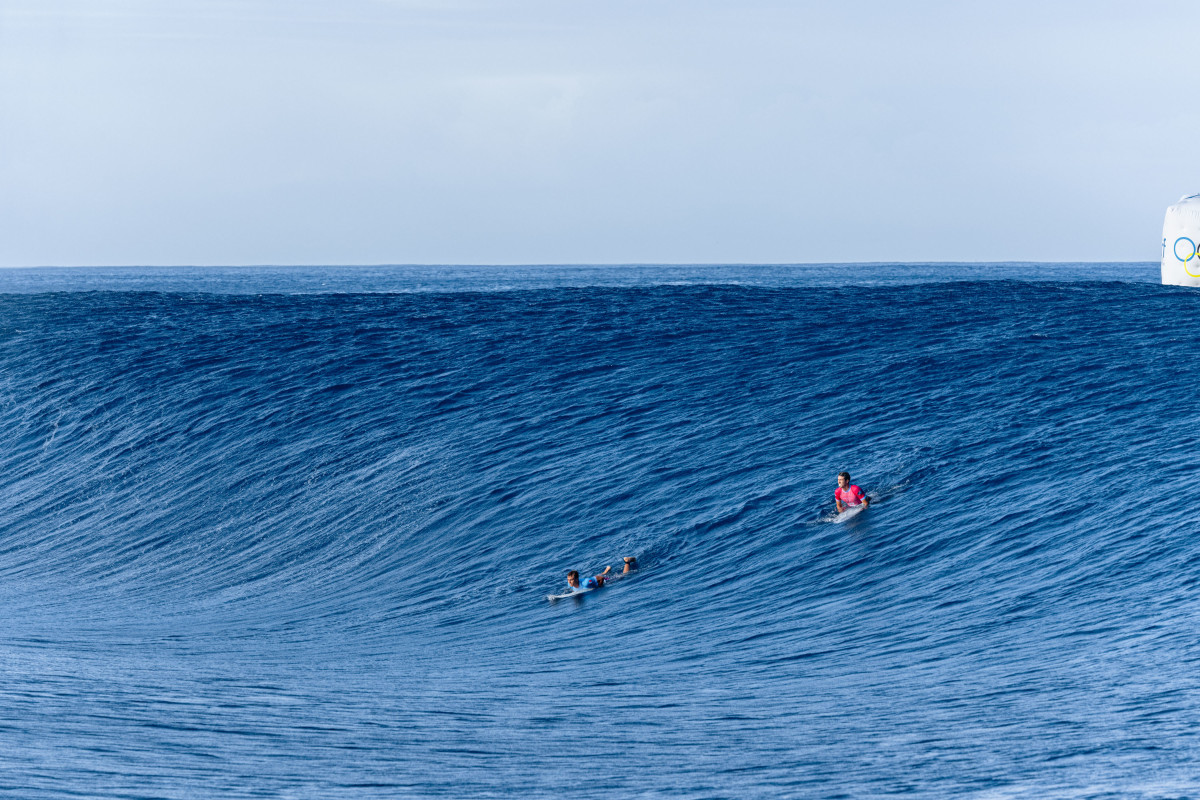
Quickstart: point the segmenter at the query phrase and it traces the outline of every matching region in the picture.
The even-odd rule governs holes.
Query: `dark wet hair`
[[[578,579],[579,574],[576,570],[572,570],[568,572],[567,578],[569,579],[573,578]]]
[[[844,472],[839,473],[838,478],[843,478],[844,477],[847,481],[848,483],[851,479],[850,475],[848,472],[842,471]]]

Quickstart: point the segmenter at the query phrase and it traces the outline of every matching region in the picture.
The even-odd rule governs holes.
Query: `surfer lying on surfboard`
[[[838,488],[835,492],[835,501],[838,514],[850,507],[862,505],[865,510],[869,505],[869,499],[859,486],[852,484],[849,472],[841,472],[838,476]]]
[[[605,584],[608,574],[611,570],[611,566],[606,566],[605,570],[601,573],[593,577],[587,578],[581,583],[578,571],[572,570],[567,573],[567,580],[570,587],[575,590],[600,588]]]
[[[612,567],[607,565],[603,572],[593,577],[587,578],[581,583],[578,571],[572,570],[567,573],[568,586],[575,590],[600,588],[605,585]],[[637,569],[636,557],[624,557],[624,567],[621,574],[627,574]]]

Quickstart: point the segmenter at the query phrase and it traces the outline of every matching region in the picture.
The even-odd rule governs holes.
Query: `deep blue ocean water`
[[[1157,264],[964,264],[675,267],[0,269],[0,795],[23,798],[754,797],[1200,798],[1200,535],[1191,492],[1200,476],[1200,360],[1195,349],[1200,293],[1158,285]],[[637,555],[641,571],[583,599],[547,603],[572,567],[589,574]],[[852,521],[834,522],[832,493],[843,469],[876,501]]]

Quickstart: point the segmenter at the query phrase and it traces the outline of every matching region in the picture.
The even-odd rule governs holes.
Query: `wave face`
[[[734,280],[652,279],[593,287],[546,267],[543,288],[483,292],[426,281],[410,293],[228,293],[152,290],[41,292],[25,273],[0,296],[0,666],[1,788],[23,797],[553,797],[617,792],[647,797],[1177,797],[1197,793],[1200,542],[1189,492],[1200,454],[1200,414],[1189,406],[1200,376],[1190,324],[1200,313],[1200,294],[1144,282],[1139,264],[1127,280],[1091,281],[1092,267],[1050,280],[902,280],[846,288],[810,280]],[[581,600],[547,603],[571,567],[590,573],[637,555],[641,571]],[[876,501],[853,520],[834,521],[832,492],[843,469]]]

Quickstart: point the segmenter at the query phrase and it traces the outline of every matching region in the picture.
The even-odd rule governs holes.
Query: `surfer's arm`
[[[844,512],[844,507],[840,499],[835,498],[835,505],[838,513]]]

